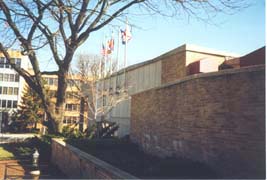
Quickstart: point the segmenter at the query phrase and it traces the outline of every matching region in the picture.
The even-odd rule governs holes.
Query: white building
[[[120,126],[117,135],[120,137],[130,134],[131,105],[131,95],[132,95],[176,81],[187,76],[199,73],[204,73],[218,71],[218,66],[225,61],[240,56],[236,54],[218,51],[215,50],[188,44],[185,44],[181,46],[157,57],[151,60],[127,67],[126,69],[114,74],[110,77],[105,79],[103,87],[101,82],[99,88],[107,92],[104,97],[99,99],[98,108],[102,106],[108,106],[110,97],[113,97],[116,89],[120,89],[125,86],[128,94],[128,99],[121,101],[115,105],[107,116],[108,121],[115,122]],[[125,83],[125,76],[126,78],[126,86]]]
[[[0,131],[1,133],[3,129],[9,122],[11,113],[17,109],[18,105],[20,102],[25,82],[23,78],[16,73],[7,62],[3,54],[0,54],[0,126]],[[12,51],[9,51],[10,56],[15,59],[15,61],[16,65],[26,69],[28,68],[28,59],[26,56],[22,56],[20,52],[21,51],[10,50]]]

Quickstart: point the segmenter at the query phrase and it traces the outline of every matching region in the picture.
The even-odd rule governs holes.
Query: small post
[[[33,162],[32,160],[33,165],[32,163],[33,168],[31,172],[30,173],[33,177],[34,180],[38,180],[40,175],[40,171],[38,166],[39,160],[39,153],[37,149],[35,149],[35,151],[32,156],[33,160],[32,158]]]

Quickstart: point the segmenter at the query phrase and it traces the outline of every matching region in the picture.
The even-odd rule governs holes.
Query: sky
[[[128,17],[129,23],[135,25],[132,29],[132,38],[129,42],[127,48],[127,64],[130,65],[138,63],[152,59],[184,44],[192,44],[216,50],[239,54],[241,56],[253,51],[265,45],[265,0],[249,0],[252,4],[243,10],[231,15],[227,14],[221,14],[212,20],[211,24],[192,18],[189,19],[185,18],[176,19],[163,17],[158,15],[152,16],[132,17]],[[103,40],[110,37],[113,31],[115,39],[115,49],[112,56],[116,59],[117,55],[117,30],[108,25],[102,30],[92,33],[88,40],[77,51],[74,61],[76,60],[78,54],[99,54],[100,56],[101,47]],[[121,65],[122,64],[124,52],[122,44],[120,46],[119,60]],[[43,68],[51,67],[52,64],[46,63],[41,63]],[[124,24],[120,24],[121,28],[124,28]]]

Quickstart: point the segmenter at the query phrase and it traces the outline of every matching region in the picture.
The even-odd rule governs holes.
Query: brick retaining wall
[[[218,171],[225,178],[265,178],[265,66],[256,66],[252,67],[239,69],[233,69],[212,73],[193,75],[182,79],[171,84],[165,85],[159,88],[155,88],[132,96],[131,113],[131,132],[130,136],[132,140],[140,145],[146,152],[160,156],[168,156],[173,155],[179,157],[185,157],[208,163]]]
[[[63,140],[59,139],[52,139],[52,156],[51,160],[53,164],[54,164],[64,173],[70,178],[75,179],[138,179],[128,173],[121,170],[97,158],[78,149],[73,146],[66,144]]]

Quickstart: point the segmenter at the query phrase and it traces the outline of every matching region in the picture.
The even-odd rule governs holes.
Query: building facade
[[[0,132],[2,132],[10,121],[10,116],[17,108],[20,102],[23,91],[23,88],[25,83],[24,79],[17,74],[15,70],[13,70],[9,64],[7,62],[3,54],[0,54],[0,126]],[[22,56],[20,52],[20,51],[11,50],[9,53],[12,58],[14,58],[16,65],[25,69],[27,69],[29,64],[27,63],[29,62],[26,56]]]
[[[87,127],[87,119],[88,115],[87,111],[83,112],[81,109],[81,98],[81,89],[80,91],[81,83],[80,78],[76,76],[69,76],[68,80],[68,84],[66,92],[65,105],[64,113],[62,119],[62,123],[63,127],[65,126],[69,126],[73,128],[79,128],[84,131]],[[49,95],[51,98],[52,103],[55,104],[56,102],[56,93],[58,85],[58,79],[56,75],[45,75],[42,77],[46,80],[46,85],[49,91]]]
[[[130,134],[131,102],[131,96],[138,93],[166,84],[171,83],[179,79],[193,74],[217,71],[220,64],[226,61],[240,56],[232,53],[227,53],[197,46],[185,44],[160,56],[148,61],[130,66],[114,74],[110,77],[100,82],[99,88],[108,93],[104,97],[99,99],[98,107],[102,106],[109,105],[108,101],[113,98],[116,91],[122,89],[128,93],[128,98],[115,104],[111,111],[106,117],[110,122],[115,122],[119,125],[118,136],[120,137]]]

